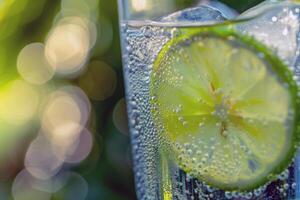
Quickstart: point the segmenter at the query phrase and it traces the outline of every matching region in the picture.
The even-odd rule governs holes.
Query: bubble
[[[202,122],[200,122],[199,125],[200,128],[204,127],[204,123]]]
[[[277,178],[280,180],[287,180],[289,175],[289,172],[287,168],[286,170],[284,170],[281,174],[277,175]]]
[[[226,191],[225,193],[225,197],[228,199],[231,199],[233,197],[231,192]]]
[[[34,118],[37,111],[38,106],[39,102],[39,97],[38,93],[34,88],[34,87],[22,80],[15,80],[10,82],[1,89],[0,94],[0,118],[6,122],[12,124],[18,125],[27,123]]]
[[[253,195],[252,192],[248,192],[250,193],[245,194],[245,198],[247,199],[251,199]]]
[[[119,100],[114,109],[113,114],[113,121],[116,128],[122,133],[126,135],[130,134],[129,133],[128,126],[128,120],[127,116],[126,103],[124,98],[123,98]]]
[[[272,19],[273,22],[276,22],[278,20],[276,16],[273,16]]]
[[[109,97],[113,94],[116,88],[117,81],[117,77],[116,73],[110,66],[103,62],[99,61],[93,61],[88,67],[87,71],[80,77],[79,78],[79,85],[86,93],[91,99],[96,100],[104,100]]]
[[[153,31],[151,27],[149,26],[144,26],[146,27],[142,27],[142,32],[145,37],[150,38],[152,35]]]
[[[287,28],[284,28],[282,32],[282,33],[284,36],[288,35],[289,32]]]
[[[44,51],[45,47],[42,43],[33,43],[24,47],[20,52],[17,59],[17,68],[19,73],[22,77],[25,80],[30,83],[35,84],[39,84],[37,85],[43,84],[50,80],[53,76],[54,74],[54,70],[47,61],[45,57]]]
[[[262,42],[267,46],[272,47],[281,58],[290,65],[293,66],[297,60],[295,54],[296,50],[298,49],[296,40],[299,30],[299,22],[297,14],[292,11],[295,7],[299,7],[295,3],[291,2],[279,2],[273,3],[265,1],[254,8],[247,11],[240,16],[243,17],[248,17],[258,15],[256,20],[251,20],[240,25],[238,25],[238,29],[245,33],[255,37],[258,40]]]

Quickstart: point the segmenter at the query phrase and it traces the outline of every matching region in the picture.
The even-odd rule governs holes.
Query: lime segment
[[[154,64],[151,78],[152,112],[158,127],[161,127],[161,135],[172,148],[170,154],[175,156],[175,161],[182,169],[208,184],[222,189],[235,190],[249,190],[266,183],[271,175],[279,173],[285,169],[292,160],[296,147],[298,115],[297,87],[288,68],[265,48],[252,39],[237,34],[230,30],[225,30],[220,31],[213,28],[208,28],[197,31],[188,31],[167,43],[160,52]]]

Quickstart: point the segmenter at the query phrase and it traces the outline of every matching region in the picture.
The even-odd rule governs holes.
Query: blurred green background
[[[118,22],[118,15],[117,0],[62,0],[0,0],[0,200],[12,199],[12,193],[17,192],[19,196],[27,196],[26,187],[20,183],[16,183],[16,177],[24,168],[25,154],[34,138],[36,138],[40,128],[40,119],[43,119],[44,99],[50,93],[65,85],[71,85],[80,88],[88,96],[91,103],[90,118],[85,126],[92,133],[93,145],[88,156],[83,158],[83,162],[64,164],[62,169],[76,174],[72,177],[76,179],[78,184],[67,183],[52,195],[51,200],[80,199],[80,194],[86,193],[88,200],[118,200],[135,199],[134,185],[129,142],[125,104]],[[66,75],[66,69],[62,69],[61,73],[55,77],[48,71],[31,77],[32,71],[27,72],[25,63],[34,63],[40,60],[33,58],[20,59],[20,68],[17,64],[21,50],[27,45],[33,43],[46,43],[46,49],[53,33],[57,33],[55,27],[60,19],[74,15],[89,18],[90,37],[96,39],[87,42],[94,42],[87,54],[80,52],[74,56],[61,61],[65,63],[74,60],[85,54],[84,70],[79,73],[67,71],[70,75]],[[240,12],[241,12],[257,4],[262,0],[223,0],[223,2]],[[21,82],[20,88],[27,88],[31,91],[38,91],[39,103],[33,104],[32,96],[28,97],[27,91],[22,95],[21,89],[13,91],[14,86],[18,85],[14,81],[21,80],[23,75],[28,83]],[[41,200],[45,199],[42,194],[37,193],[35,188],[25,200],[29,199],[35,195],[41,195]],[[36,111],[30,119],[27,114],[32,110],[33,106]],[[189,4],[190,0],[179,0],[182,5]],[[36,77],[47,78],[47,80],[42,79],[36,84]],[[58,64],[59,55],[55,55],[55,63]],[[86,40],[82,40],[82,45],[86,44]],[[54,47],[61,45],[54,42]],[[20,71],[24,66],[26,71]],[[57,52],[64,56],[64,52]]]

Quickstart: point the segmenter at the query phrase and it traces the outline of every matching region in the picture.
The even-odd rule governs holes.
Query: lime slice
[[[238,34],[229,29],[216,27],[208,28],[182,28],[181,35],[173,39],[164,46],[154,62],[150,91],[153,116],[155,120],[156,126],[160,128],[162,138],[171,146],[170,155],[174,155],[175,161],[183,170],[209,185],[222,189],[244,191],[253,189],[269,181],[277,174],[283,171],[291,162],[297,147],[299,121],[298,116],[299,104],[297,83],[292,79],[292,74],[284,64],[266,48],[252,39]]]

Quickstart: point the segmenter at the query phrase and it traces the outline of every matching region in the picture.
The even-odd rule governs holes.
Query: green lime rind
[[[291,97],[291,107],[293,108],[294,116],[293,124],[289,127],[292,136],[290,137],[291,143],[286,151],[287,152],[282,160],[277,163],[272,169],[268,176],[262,177],[243,187],[234,186],[216,183],[215,181],[205,180],[205,183],[214,187],[224,190],[235,190],[245,192],[252,190],[261,186],[272,180],[276,179],[276,175],[282,173],[291,163],[297,150],[300,139],[300,124],[299,117],[300,100],[298,96],[299,90],[296,82],[293,78],[293,74],[283,62],[269,49],[264,45],[258,42],[253,37],[242,35],[238,33],[230,27],[217,26],[219,27],[186,28],[181,28],[180,33],[176,38],[172,39],[163,46],[154,63],[153,68],[153,72],[151,76],[150,89],[150,96],[156,96],[155,91],[156,77],[155,73],[159,67],[161,62],[165,59],[165,55],[174,47],[191,38],[207,36],[220,38],[228,40],[236,40],[246,48],[260,55],[265,63],[271,71],[275,74],[282,84],[285,84]],[[163,126],[159,111],[156,106],[157,103],[155,98],[150,100],[153,107],[152,111],[153,117],[157,126]],[[184,167],[177,158],[178,154],[175,149],[168,149],[170,156],[175,157],[175,161],[179,163],[180,167],[188,173],[193,171],[187,167]],[[170,146],[172,146],[172,141],[169,141],[168,134],[161,133],[164,138],[166,139]],[[201,180],[201,178],[197,177]]]

